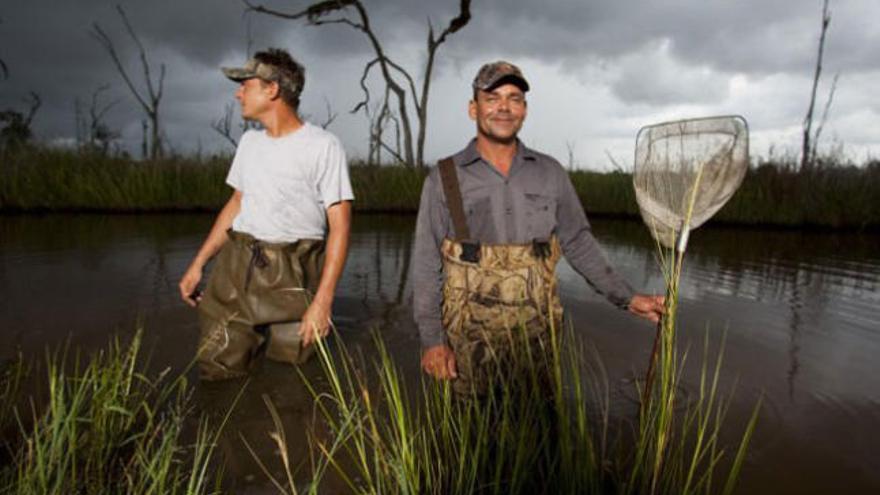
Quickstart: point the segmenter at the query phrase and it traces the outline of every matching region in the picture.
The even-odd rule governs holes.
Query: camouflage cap
[[[303,87],[303,80],[302,76],[298,77],[288,71],[274,65],[263,62],[255,58],[250,58],[243,67],[239,68],[227,67],[223,67],[222,71],[226,77],[233,81],[238,82],[253,78],[259,78],[266,81],[275,82],[281,86],[289,90],[298,96],[301,92]]]
[[[490,63],[484,64],[477,73],[472,85],[475,90],[482,90],[487,91],[493,89],[503,83],[509,82],[517,86],[524,92],[529,91],[529,85],[518,67],[506,61],[498,61]]]

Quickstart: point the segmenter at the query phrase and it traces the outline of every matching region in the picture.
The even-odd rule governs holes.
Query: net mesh
[[[740,185],[748,166],[748,131],[746,121],[740,116],[725,116],[675,121],[648,126],[640,130],[637,137],[633,181],[637,200],[642,217],[655,239],[668,248],[674,247],[680,235],[698,227],[714,215],[730,198]]]

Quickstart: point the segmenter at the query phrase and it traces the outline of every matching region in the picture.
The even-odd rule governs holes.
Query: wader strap
[[[455,233],[455,241],[462,241],[470,238],[469,228],[466,221],[461,193],[455,165],[451,158],[445,158],[439,162],[438,166],[440,174],[447,206],[452,220]]]
[[[248,246],[251,251],[251,258],[248,264],[244,286],[244,290],[247,291],[252,277],[254,268],[262,269],[266,268],[269,264],[268,258],[267,258],[259,241],[251,241]]]

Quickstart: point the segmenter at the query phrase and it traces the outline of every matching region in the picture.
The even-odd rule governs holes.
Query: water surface
[[[685,388],[694,383],[704,336],[716,347],[726,335],[722,373],[724,390],[736,389],[729,419],[731,425],[743,425],[760,395],[765,405],[738,492],[786,494],[877,493],[880,488],[880,378],[876,361],[880,348],[880,236],[873,234],[774,231],[708,227],[693,233],[682,282],[682,344],[691,348]],[[178,300],[176,283],[213,222],[211,215],[30,215],[0,217],[0,319],[5,337],[0,345],[0,360],[20,352],[40,358],[46,349],[68,342],[91,350],[105,345],[110,334],[130,335],[138,325],[144,328],[153,368],[184,369],[191,360],[198,333],[195,314]],[[414,216],[358,216],[355,221],[350,256],[334,308],[340,333],[349,345],[369,349],[370,329],[378,330],[405,374],[418,375],[418,342],[411,315],[410,257]],[[596,348],[607,368],[614,407],[631,407],[633,377],[644,373],[654,334],[653,326],[607,304],[564,262],[559,269],[563,302],[576,333]],[[301,433],[311,414],[311,403],[293,368],[266,362],[252,375],[232,422],[235,429],[244,432],[263,456],[271,460],[275,450],[266,433],[271,427],[261,397],[268,396],[277,406],[294,444],[294,455],[306,455]],[[611,260],[637,289],[658,292],[663,286],[652,242],[639,222],[594,220],[594,230]],[[224,440],[221,450],[227,459],[230,481],[241,490],[260,494],[266,486],[262,475],[235,435]],[[205,410],[221,410],[246,381],[196,385],[197,399]],[[303,368],[309,377],[319,375],[314,361]]]

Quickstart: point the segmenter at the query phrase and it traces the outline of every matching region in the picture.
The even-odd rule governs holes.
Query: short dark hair
[[[278,83],[280,95],[283,101],[293,109],[297,111],[300,101],[300,95],[304,86],[305,80],[305,68],[293,58],[287,51],[277,48],[269,48],[263,51],[260,51],[254,54],[253,58],[264,64],[270,65],[276,68],[279,74],[285,81],[273,81]]]

